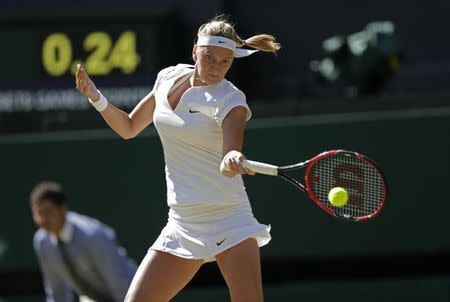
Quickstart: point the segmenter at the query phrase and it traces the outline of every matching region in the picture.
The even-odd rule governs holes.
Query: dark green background
[[[365,223],[348,223],[326,215],[304,195],[279,179],[259,175],[245,178],[255,215],[261,222],[272,225],[273,239],[269,246],[262,249],[263,258],[267,259],[366,255],[448,251],[450,247],[448,212],[450,208],[446,192],[449,175],[449,145],[443,136],[450,129],[450,109],[411,110],[335,115],[263,119],[256,119],[250,123],[246,136],[245,153],[248,158],[280,164],[286,164],[306,159],[326,149],[342,148],[361,152],[374,159],[384,169],[391,192],[384,210],[375,220]],[[0,181],[2,187],[0,235],[9,248],[0,258],[0,269],[28,269],[36,266],[31,244],[34,228],[28,205],[28,195],[33,185],[44,179],[60,181],[65,187],[73,210],[96,217],[116,228],[120,240],[132,256],[139,261],[159,233],[167,217],[163,156],[159,139],[152,128],[134,140],[128,141],[121,140],[110,130],[5,136],[0,139],[0,155],[2,171]]]
[[[449,291],[448,286],[450,278],[415,278],[414,279],[338,282],[340,281],[326,282],[314,282],[288,283],[276,285],[268,285],[264,286],[264,297],[267,302],[318,301],[377,302],[420,301],[449,302]],[[174,302],[200,302],[205,301],[226,302],[230,301],[229,295],[227,289],[222,287],[210,287],[208,288],[186,288],[173,299]],[[45,300],[42,295],[31,296],[0,298],[0,302],[44,302]]]
[[[432,260],[434,254],[450,251],[450,221],[448,217],[450,206],[446,192],[448,185],[450,144],[444,138],[450,129],[450,108],[436,108],[333,115],[260,119],[251,120],[246,133],[245,152],[248,158],[280,164],[286,164],[306,159],[326,149],[342,148],[361,152],[374,159],[384,169],[390,189],[390,194],[384,211],[375,220],[363,223],[350,223],[328,216],[304,195],[280,179],[260,175],[244,178],[256,217],[263,223],[271,224],[273,238],[269,245],[261,249],[263,261],[279,260],[298,261],[319,260],[323,262],[341,257],[356,259],[360,257],[426,255],[422,260]],[[96,217],[114,227],[120,240],[131,256],[140,261],[166,221],[167,213],[162,148],[154,130],[150,128],[133,141],[120,140],[111,130],[105,130],[4,136],[0,137],[1,183],[0,239],[8,247],[0,257],[0,271],[37,271],[35,256],[32,249],[32,237],[35,230],[28,205],[28,195],[33,185],[44,179],[60,181],[65,187],[73,210]],[[412,276],[355,281],[325,281],[273,284],[266,284],[265,289],[267,301],[288,301],[304,299],[360,301],[361,297],[369,301],[424,301],[428,297],[434,301],[449,301],[448,276],[414,276],[414,263],[409,270]],[[228,300],[225,288],[208,287],[204,288],[187,288],[175,301],[205,301],[212,297]],[[39,301],[42,296],[23,297],[23,301]],[[375,269],[368,267],[351,267],[355,271]],[[12,302],[21,299],[9,297]]]

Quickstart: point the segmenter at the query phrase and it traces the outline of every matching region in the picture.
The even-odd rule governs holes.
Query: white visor
[[[226,48],[232,50],[234,53],[234,57],[239,58],[248,56],[258,51],[258,50],[243,49],[241,48],[236,47],[236,42],[228,38],[220,36],[205,36],[201,35],[203,36],[198,36],[198,39],[196,45],[199,46],[216,46]]]

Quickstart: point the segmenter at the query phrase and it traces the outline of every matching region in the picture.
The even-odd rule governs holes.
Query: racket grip
[[[278,166],[273,165],[265,163],[254,161],[244,159],[242,164],[244,168],[247,168],[257,173],[275,176],[278,175]]]

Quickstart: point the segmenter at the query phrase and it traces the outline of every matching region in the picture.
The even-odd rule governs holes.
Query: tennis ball
[[[328,194],[328,198],[330,202],[333,206],[339,207],[343,206],[347,203],[348,199],[348,193],[344,188],[340,187],[335,187],[331,189]]]

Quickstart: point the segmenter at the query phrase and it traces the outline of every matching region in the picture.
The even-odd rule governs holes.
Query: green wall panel
[[[389,199],[382,214],[374,220],[366,223],[348,223],[328,216],[304,195],[280,179],[260,175],[244,178],[256,217],[263,223],[271,224],[273,241],[261,250],[264,258],[294,258],[429,252],[450,250],[450,222],[447,218],[450,206],[446,191],[450,177],[450,142],[445,138],[450,129],[450,108],[399,111],[261,119],[255,119],[249,123],[244,150],[248,158],[282,165],[306,159],[326,149],[342,148],[361,152],[374,159],[384,169],[390,189]],[[0,136],[1,187],[0,208],[0,270],[18,270],[35,269],[36,263],[32,247],[32,237],[35,230],[28,205],[28,194],[33,185],[42,179],[58,180],[65,186],[72,209],[98,218],[114,227],[120,240],[131,256],[140,261],[167,219],[163,157],[160,142],[153,129],[149,129],[135,140],[123,141],[109,130],[6,136]]]

